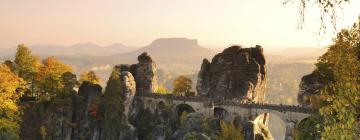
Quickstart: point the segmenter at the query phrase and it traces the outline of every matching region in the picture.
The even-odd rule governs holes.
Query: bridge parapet
[[[250,108],[265,109],[276,110],[282,112],[295,112],[311,114],[317,111],[317,110],[312,108],[301,106],[276,104],[256,103],[247,103],[241,102],[234,100],[228,100],[216,101],[215,103],[214,99],[209,98],[205,97],[195,96],[178,96],[171,94],[151,93],[141,93],[143,94],[138,94],[135,96],[140,97],[147,97],[157,99],[157,98],[162,99],[183,101],[192,102],[212,103],[216,106],[220,105],[237,106],[244,108]]]

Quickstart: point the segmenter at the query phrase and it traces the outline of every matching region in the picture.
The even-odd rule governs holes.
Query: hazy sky
[[[287,5],[282,5],[283,0],[162,0],[0,0],[0,47],[12,47],[19,43],[25,43],[29,45],[44,44],[71,45],[77,43],[89,42],[96,43],[100,45],[108,45],[114,43],[121,43],[132,46],[143,46],[148,44],[153,40],[157,38],[172,37],[185,37],[198,39],[199,43],[204,46],[213,46],[222,47],[231,44],[242,44],[247,46],[258,44],[265,46],[278,47],[287,47],[320,46],[329,42],[330,36],[320,37],[315,35],[318,28],[315,16],[309,17],[306,23],[306,27],[301,31],[297,30],[298,17],[299,19],[297,4]],[[350,25],[355,21],[360,13],[360,2],[356,0],[350,5],[344,8],[344,19],[340,24],[341,27]],[[310,14],[314,15],[310,9]]]

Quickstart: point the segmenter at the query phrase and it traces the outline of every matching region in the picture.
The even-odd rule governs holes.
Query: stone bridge
[[[147,94],[137,94],[135,98],[142,101],[145,109],[149,109],[150,111],[154,111],[157,109],[158,105],[163,103],[168,105],[172,105],[174,110],[178,117],[184,111],[189,113],[193,112],[202,113],[209,117],[213,117],[218,118],[229,120],[233,120],[237,117],[241,117],[241,121],[253,121],[257,120],[262,117],[262,121],[265,125],[270,115],[274,115],[278,116],[286,125],[286,131],[285,138],[291,137],[294,129],[300,122],[310,116],[315,110],[308,108],[300,106],[285,105],[271,104],[247,103],[242,103],[232,100],[215,101],[209,98],[196,96],[191,97],[179,96],[175,96],[171,94],[159,94],[155,93]]]

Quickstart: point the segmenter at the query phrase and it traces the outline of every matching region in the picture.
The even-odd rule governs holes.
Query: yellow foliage
[[[167,88],[162,85],[158,86],[155,90],[155,93],[164,94],[169,94],[169,92]]]
[[[45,126],[42,125],[39,129],[39,132],[41,136],[42,140],[45,140],[46,138],[47,133],[46,130]]]
[[[222,130],[220,134],[217,138],[219,140],[244,140],[244,137],[242,128],[238,128],[232,123],[228,123],[222,120],[220,122],[221,131]]]
[[[96,75],[97,74],[93,71],[88,71],[90,72],[84,71],[86,72],[82,72],[80,75],[80,81],[79,79],[80,83],[81,83],[85,81],[87,81],[94,84],[99,84],[100,82],[100,77]]]
[[[49,57],[44,60],[43,59],[43,64],[39,69],[39,71],[37,77],[38,82],[39,80],[39,85],[42,90],[43,93],[49,93],[54,94],[57,92],[64,86],[62,82],[61,77],[64,73],[68,72],[72,72],[72,68],[69,66],[56,59],[55,57]]]
[[[12,139],[18,137],[19,131],[19,125],[18,123],[20,119],[19,114],[20,116],[20,112],[17,103],[22,93],[21,92],[24,87],[24,83],[23,80],[13,73],[11,71],[9,67],[4,64],[0,64],[0,118],[0,130],[1,128],[0,134],[1,136],[5,136],[6,139]]]
[[[173,84],[174,86],[174,91],[173,89],[174,94],[178,95],[185,96],[186,94],[191,92],[191,87],[192,83],[191,79],[184,75],[180,75],[179,77],[175,79]]]
[[[184,111],[183,111],[180,116],[180,123],[181,125],[184,124],[187,119],[188,112]]]

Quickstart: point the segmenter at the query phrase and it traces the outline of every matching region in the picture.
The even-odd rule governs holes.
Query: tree
[[[318,70],[323,74],[326,74],[329,79],[327,79],[328,84],[322,91],[321,95],[324,99],[324,105],[321,106],[320,111],[321,114],[324,118],[324,133],[321,135],[325,138],[346,139],[360,139],[360,63],[360,17],[359,22],[350,29],[342,30],[337,36],[333,45],[329,48],[328,52],[319,59],[317,66],[325,66]]]
[[[360,63],[360,16],[359,18],[359,22],[349,29],[345,29],[338,33],[337,37],[334,41],[334,44],[330,46],[327,52],[322,56],[321,56],[316,64],[316,71],[321,74],[322,80],[325,84],[325,88],[321,89],[321,94],[318,96],[321,101],[318,105],[320,114],[320,119],[309,119],[312,120],[323,120],[316,123],[323,139],[360,139]],[[314,115],[313,118],[318,116]]]
[[[103,127],[104,132],[103,139],[112,140],[116,140],[119,138],[121,131],[124,127],[123,122],[124,116],[123,112],[124,112],[123,98],[121,94],[120,73],[116,70],[114,69],[107,83],[107,85],[105,89],[104,97],[104,101],[102,106],[104,110]]]
[[[16,63],[20,70],[19,71],[19,76],[24,79],[27,80],[31,77],[34,72],[36,72],[39,65],[38,58],[33,55],[32,55],[31,51],[28,47],[23,44],[19,44],[21,45],[18,45],[17,51],[15,55],[15,58],[14,62]]]
[[[63,88],[64,84],[61,78],[64,73],[73,71],[71,70],[73,69],[69,66],[56,59],[55,57],[49,57],[44,60],[43,59],[43,64],[39,69],[38,76],[37,74],[37,79],[39,84],[39,88],[40,88],[42,94],[55,94],[60,93],[62,88]]]
[[[162,85],[160,85],[155,89],[155,93],[164,94],[168,94],[169,92],[167,88]]]
[[[15,59],[14,61],[16,65],[16,67],[12,64],[14,66],[10,67],[13,71],[17,71],[19,76],[24,79],[27,83],[28,88],[27,93],[31,92],[32,95],[34,92],[35,76],[37,72],[40,65],[39,59],[36,56],[32,55],[31,51],[28,47],[23,44],[19,44],[21,45],[18,45],[16,54],[15,55]],[[9,61],[8,64],[9,66]]]
[[[77,92],[73,89],[80,84],[78,82],[76,76],[76,75],[70,72],[65,72],[61,77],[63,85],[64,85],[63,88],[63,95],[65,96],[70,95],[74,93],[75,93]]]
[[[192,83],[191,79],[190,79],[184,75],[180,75],[179,77],[175,79],[173,84],[174,86],[174,91],[173,89],[174,94],[183,96],[187,95],[191,93],[191,87]]]
[[[100,82],[100,77],[98,77],[94,71],[90,71],[88,72],[82,72],[80,76],[80,83],[85,82],[83,81],[87,81],[94,84],[99,84]]]
[[[15,74],[11,72],[10,68],[8,67],[4,64],[0,64],[0,119],[0,139],[18,139],[19,132],[20,114],[19,108],[17,104],[22,93],[22,89],[24,88],[24,81]]]

